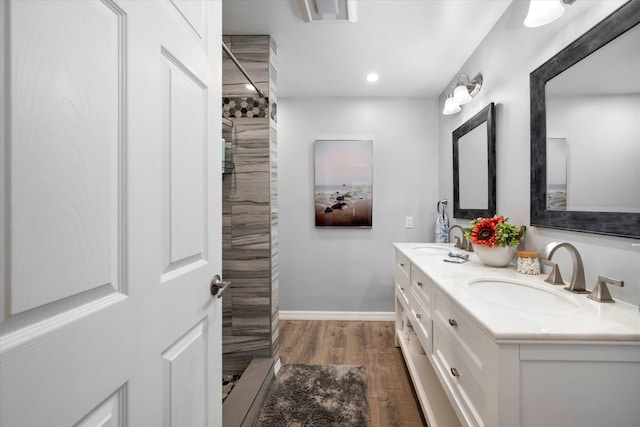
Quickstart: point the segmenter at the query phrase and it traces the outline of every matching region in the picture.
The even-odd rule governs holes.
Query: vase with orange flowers
[[[485,265],[496,267],[505,267],[512,261],[516,254],[517,247],[521,242],[524,237],[526,227],[521,225],[520,229],[502,216],[497,215],[491,218],[477,218],[471,221],[470,227],[465,228],[465,237],[472,243],[474,251]]]

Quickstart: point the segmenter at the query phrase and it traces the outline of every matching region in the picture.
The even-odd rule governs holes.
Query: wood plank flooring
[[[366,371],[368,386],[368,397],[371,414],[372,427],[421,427],[426,425],[413,389],[400,349],[394,346],[394,322],[316,321],[280,320],[280,357],[282,364],[302,363],[307,364],[336,364],[363,365]]]

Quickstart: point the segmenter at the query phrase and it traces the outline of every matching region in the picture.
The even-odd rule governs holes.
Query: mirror
[[[635,53],[640,40],[640,1],[630,1],[530,74],[531,130],[531,225],[543,227],[635,238],[640,238],[640,147],[638,140],[640,133],[640,64]]]
[[[462,125],[453,132],[453,151],[454,217],[462,219],[474,219],[478,217],[491,217],[495,215],[496,209],[496,169],[495,146],[495,110],[494,103],[491,103]]]

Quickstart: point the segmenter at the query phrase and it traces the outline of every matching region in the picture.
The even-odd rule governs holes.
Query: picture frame
[[[361,227],[368,228],[372,227],[373,199],[373,141],[369,139],[358,140],[340,139],[325,139],[314,141],[314,179],[315,227]]]

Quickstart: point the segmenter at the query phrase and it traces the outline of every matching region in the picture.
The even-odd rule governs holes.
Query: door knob
[[[230,281],[223,281],[220,275],[216,273],[213,277],[210,284],[210,292],[212,296],[216,296],[217,298],[221,298],[224,292],[230,284]]]

